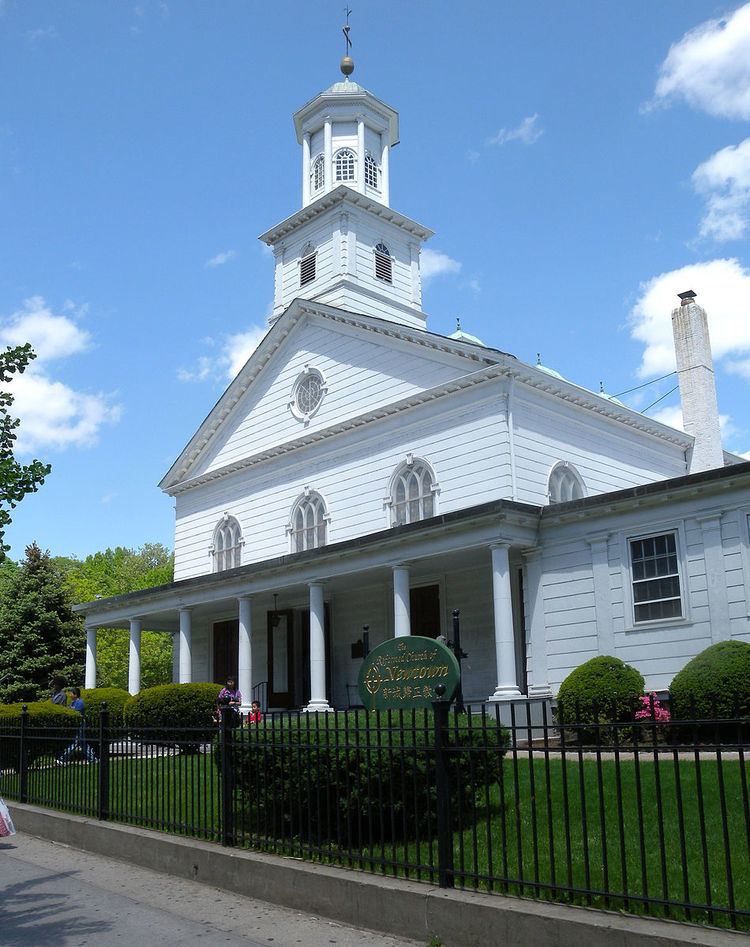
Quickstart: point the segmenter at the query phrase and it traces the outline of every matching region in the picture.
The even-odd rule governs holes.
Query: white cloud
[[[747,229],[750,216],[750,137],[735,146],[728,146],[715,153],[696,169],[692,177],[694,188],[706,199],[706,211],[701,224],[700,234],[721,241],[737,239],[743,236]]]
[[[737,259],[729,258],[694,264],[661,274],[641,285],[641,294],[630,314],[631,336],[645,345],[639,376],[646,378],[672,371],[675,367],[671,313],[678,303],[677,293],[692,289],[697,293],[697,301],[707,312],[713,354],[716,361],[750,353],[750,321],[747,317],[747,301],[750,297],[750,270],[743,267]]]
[[[674,100],[683,100],[693,107],[713,115],[734,119],[750,119],[750,3],[746,3],[725,17],[705,21],[687,33],[671,47],[661,67],[654,98],[654,103],[668,103]]]
[[[530,145],[536,142],[543,135],[543,130],[537,126],[538,115],[536,112],[534,115],[525,117],[517,127],[513,129],[502,128],[493,136],[487,140],[487,145],[502,145],[514,141],[518,141],[523,144]]]
[[[741,452],[740,455],[742,457],[749,461],[750,461],[750,451],[746,451],[748,452]]]
[[[210,356],[204,355],[199,357],[194,368],[190,369],[180,368],[177,372],[178,379],[184,382],[203,381],[213,379],[231,380],[235,377],[266,334],[267,329],[259,326],[251,326],[247,331],[226,336],[218,353]],[[208,338],[201,341],[208,347],[213,349],[216,345],[215,340]]]
[[[454,274],[460,272],[462,264],[444,253],[427,248],[421,250],[420,259],[420,269],[422,278],[425,283],[436,276],[446,274]]]
[[[20,455],[47,448],[64,448],[70,446],[84,446],[93,442],[103,424],[117,422],[121,415],[121,408],[110,395],[79,392],[50,376],[48,363],[83,352],[91,346],[91,335],[76,324],[74,317],[80,318],[86,311],[85,307],[78,309],[68,301],[62,309],[72,315],[54,314],[41,297],[32,297],[24,302],[23,308],[0,321],[0,345],[14,346],[30,342],[37,356],[22,375],[14,376],[9,385],[15,400],[10,412],[21,419],[16,448]]]
[[[682,410],[680,405],[674,405],[665,407],[658,410],[648,412],[648,415],[655,420],[674,428],[683,430],[683,419]]]
[[[223,265],[237,257],[238,253],[236,250],[230,249],[229,250],[221,251],[211,258],[206,261],[205,266],[208,267],[215,267]]]

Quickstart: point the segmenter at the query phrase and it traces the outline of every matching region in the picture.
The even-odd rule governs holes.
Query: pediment
[[[294,449],[297,444],[338,430],[344,425],[443,386],[509,358],[496,350],[470,345],[417,329],[297,299],[277,321],[238,374],[160,484],[168,493],[186,482],[231,470],[251,458]],[[322,398],[317,409],[307,414],[295,401],[295,386],[311,372],[321,380]]]

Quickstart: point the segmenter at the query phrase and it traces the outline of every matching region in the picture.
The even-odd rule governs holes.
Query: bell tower
[[[341,63],[343,78],[305,104],[294,115],[295,134],[302,151],[302,209],[259,237],[273,249],[275,261],[275,288],[273,313],[269,320],[272,324],[295,298],[312,299],[347,310],[423,328],[427,317],[422,311],[420,252],[422,244],[433,232],[390,208],[389,182],[391,149],[399,142],[399,113],[350,78],[355,66],[349,53],[349,25],[344,28],[348,50]]]

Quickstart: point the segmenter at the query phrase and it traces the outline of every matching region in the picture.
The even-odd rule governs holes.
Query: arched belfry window
[[[365,157],[364,170],[365,184],[375,189],[379,189],[379,167],[374,157],[368,153]]]
[[[382,241],[376,245],[374,252],[375,275],[377,279],[381,280],[388,283],[392,283],[392,258],[388,248]]]
[[[315,247],[311,244],[307,244],[301,251],[299,264],[300,270],[300,286],[303,286],[315,280],[316,276],[316,257],[317,255]]]
[[[436,498],[439,488],[432,470],[427,463],[408,454],[405,462],[398,467],[392,477],[389,497],[386,501],[386,505],[390,506],[390,521],[392,526],[396,526],[420,521],[436,514]]]
[[[325,163],[324,157],[321,153],[313,160],[311,168],[311,181],[312,191],[316,192],[322,189],[324,185],[325,173],[324,175]]]
[[[293,506],[290,522],[287,530],[291,538],[291,551],[294,553],[325,546],[327,541],[327,526],[330,519],[323,498],[316,492],[306,488],[304,493]]]
[[[557,503],[580,499],[586,497],[586,490],[584,481],[574,466],[565,460],[555,465],[550,474],[548,487],[549,503]]]
[[[345,148],[340,150],[336,153],[334,161],[335,167],[335,180],[339,182],[355,181],[355,154],[351,149]]]
[[[214,531],[213,540],[210,550],[214,560],[214,572],[219,572],[239,567],[241,563],[241,550],[244,543],[239,523],[236,518],[225,512]]]

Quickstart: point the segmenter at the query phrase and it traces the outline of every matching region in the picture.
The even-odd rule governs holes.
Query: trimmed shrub
[[[221,685],[209,683],[169,684],[146,689],[129,699],[125,705],[123,717],[125,725],[130,728],[132,737],[142,742],[176,744],[185,752],[194,752],[200,743],[209,742],[217,732],[213,718]]]
[[[724,719],[738,716],[750,716],[750,644],[735,640],[728,640],[712,645],[693,658],[674,678],[670,686],[671,709],[673,718],[678,720],[697,719]]]
[[[565,735],[576,735],[581,742],[607,741],[612,739],[613,731],[605,724],[631,722],[640,704],[640,698],[644,690],[644,679],[639,672],[616,657],[608,656],[597,656],[584,663],[570,673],[561,684],[557,697],[557,711],[558,721],[581,724],[587,726],[567,729]],[[624,735],[621,729],[617,735]]]
[[[43,756],[58,756],[73,739],[81,724],[81,716],[77,711],[54,704],[50,701],[28,703],[27,733],[31,734],[26,744],[28,764]],[[19,756],[19,737],[23,703],[0,704],[0,770],[8,768],[18,772],[20,763]]]
[[[233,768],[238,801],[247,827],[280,839],[301,839],[314,845],[332,839],[349,846],[360,847],[384,840],[392,841],[434,835],[436,828],[436,786],[433,713],[420,711],[404,715],[403,727],[396,714],[358,712],[332,714],[267,717],[259,724],[231,732],[230,761]],[[489,720],[484,725],[466,715],[450,716],[449,765],[454,822],[470,823],[475,794],[498,780],[502,758],[510,741],[508,731]],[[219,738],[215,741],[215,762],[220,765]]]
[[[80,693],[84,703],[86,721],[89,728],[98,728],[101,706],[106,701],[109,712],[109,722],[112,727],[123,727],[123,713],[125,704],[130,700],[130,695],[126,690],[112,687],[100,687],[102,688],[85,689]]]

